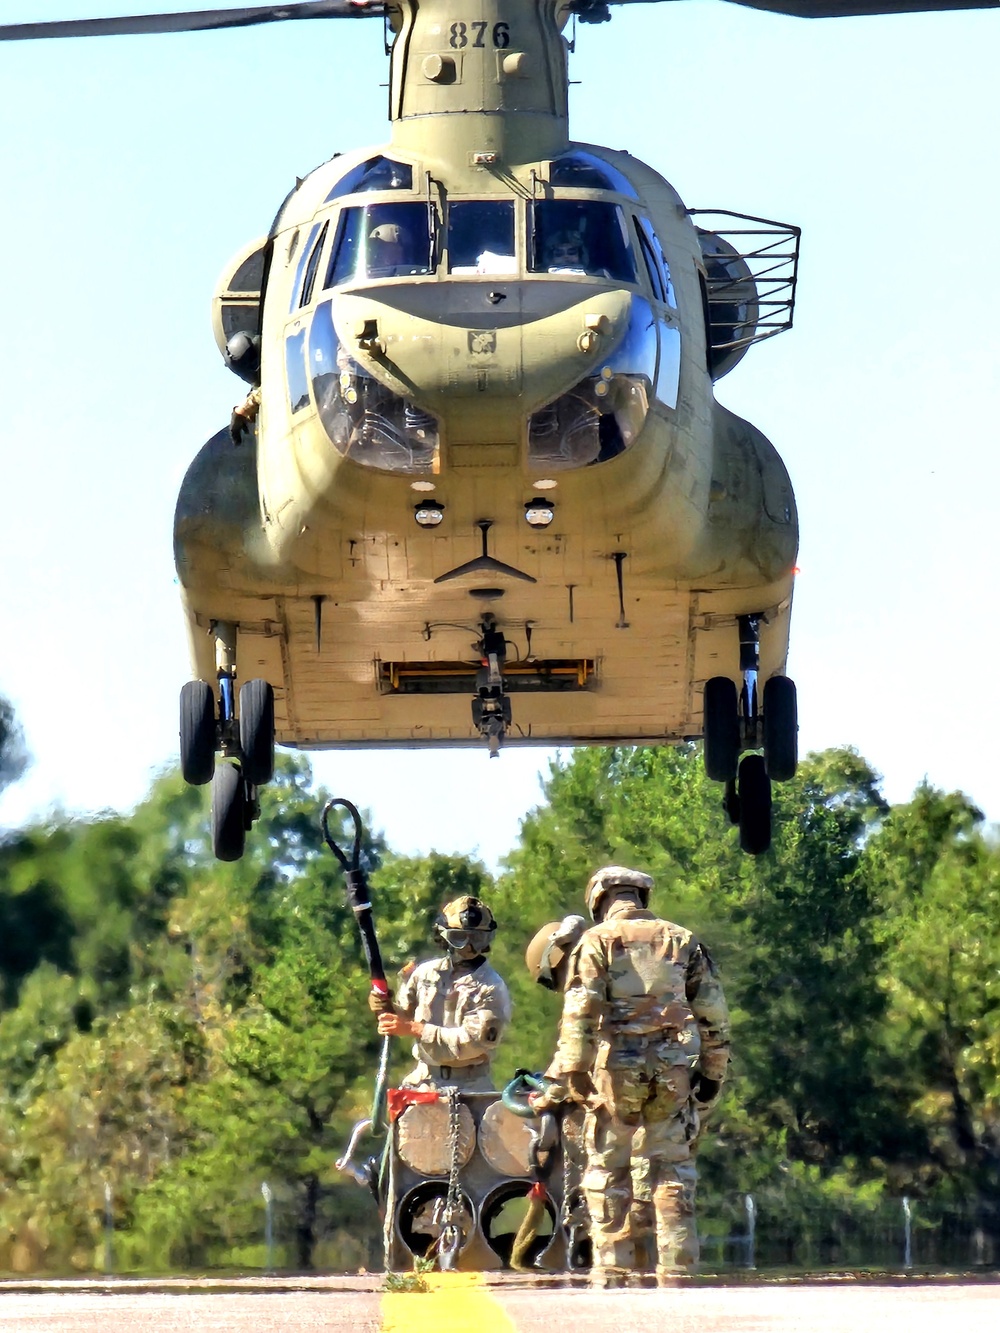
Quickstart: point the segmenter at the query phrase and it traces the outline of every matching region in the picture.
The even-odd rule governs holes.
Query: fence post
[[[104,1181],[104,1221],[105,1243],[104,1268],[106,1273],[112,1273],[114,1265],[114,1249],[113,1244],[114,1222],[112,1192],[110,1182]]]
[[[261,1184],[261,1192],[265,1205],[265,1266],[268,1273],[272,1272],[273,1268],[273,1192],[266,1181]]]
[[[755,1255],[755,1230],[756,1208],[752,1195],[748,1193],[744,1197],[744,1204],[747,1228],[746,1239],[747,1267],[752,1270],[756,1270]]]

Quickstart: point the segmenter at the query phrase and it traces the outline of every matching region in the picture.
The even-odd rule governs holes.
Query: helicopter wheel
[[[763,691],[763,745],[765,762],[768,775],[775,781],[786,781],[794,776],[797,766],[797,734],[798,728],[796,686],[789,677],[775,676],[766,681]]]
[[[248,805],[247,784],[239,765],[231,762],[223,762],[216,767],[212,782],[212,812],[211,823],[213,852],[217,860],[229,862],[239,860],[243,855],[247,825]]]
[[[738,825],[740,820],[740,804],[736,780],[732,778],[726,782],[723,796],[722,807],[731,825]]]
[[[246,782],[253,786],[261,786],[271,781],[274,771],[274,692],[270,684],[264,679],[252,679],[242,686],[239,693],[239,731],[243,773]]]
[[[707,776],[714,781],[728,782],[735,779],[740,745],[740,732],[737,689],[735,683],[727,677],[711,677],[705,684],[703,701],[704,719],[704,760]]]
[[[187,681],[180,691],[180,751],[182,775],[187,783],[201,786],[211,781],[215,765],[216,739],[216,715],[214,691],[204,680]]]
[[[771,781],[766,770],[764,758],[756,753],[744,757],[739,766],[739,823],[741,848],[750,855],[760,855],[767,851],[771,844]]]

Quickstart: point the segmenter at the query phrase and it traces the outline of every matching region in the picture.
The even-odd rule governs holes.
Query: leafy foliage
[[[369,981],[339,868],[323,845],[317,818],[327,793],[314,790],[306,761],[284,757],[242,862],[222,866],[211,858],[205,794],[165,772],[136,812],[26,829],[0,843],[0,1230],[0,1263],[15,1270],[100,1268],[109,1241],[118,1265],[134,1268],[251,1264],[358,1266],[379,1252],[375,1205],[332,1167],[354,1122],[367,1113],[380,1046],[366,1002]],[[502,1081],[517,1067],[544,1068],[551,1052],[561,1002],[529,981],[523,951],[540,924],[582,910],[582,888],[595,867],[615,860],[647,869],[657,881],[653,906],[705,940],[722,972],[733,1015],[733,1065],[727,1090],[702,1149],[702,1189],[711,1228],[740,1229],[738,1196],[752,1192],[787,1250],[825,1243],[810,1221],[819,1206],[836,1209],[848,1228],[872,1225],[885,1200],[905,1193],[929,1207],[974,1198],[982,1229],[1000,1231],[1000,852],[968,799],[922,786],[907,805],[888,808],[870,765],[848,748],[810,756],[776,793],[774,850],[756,861],[741,855],[695,748],[584,750],[551,765],[541,805],[528,816],[499,881],[464,856],[397,857],[371,832],[362,847],[387,967],[430,954],[433,919],[443,901],[466,892],[487,898],[500,924],[492,960],[511,985],[516,1017],[496,1067]],[[279,1220],[276,1256],[262,1245],[265,1205]],[[409,1051],[395,1042],[393,1073],[402,1074]]]

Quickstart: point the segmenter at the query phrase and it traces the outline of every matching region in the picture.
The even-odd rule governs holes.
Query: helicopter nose
[[[515,443],[522,438],[527,417],[597,373],[606,365],[633,325],[633,295],[626,290],[595,287],[581,295],[580,285],[563,281],[483,286],[476,284],[423,285],[383,294],[344,294],[336,323],[342,342],[363,371],[437,415],[447,425],[448,439]]]

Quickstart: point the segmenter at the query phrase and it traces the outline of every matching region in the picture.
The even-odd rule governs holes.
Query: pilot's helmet
[[[404,242],[404,236],[403,229],[396,223],[383,223],[373,228],[369,235],[369,239],[387,245],[402,246]]]
[[[558,268],[585,268],[590,258],[581,233],[573,228],[556,232],[549,241],[546,253],[546,262],[548,266]]]

